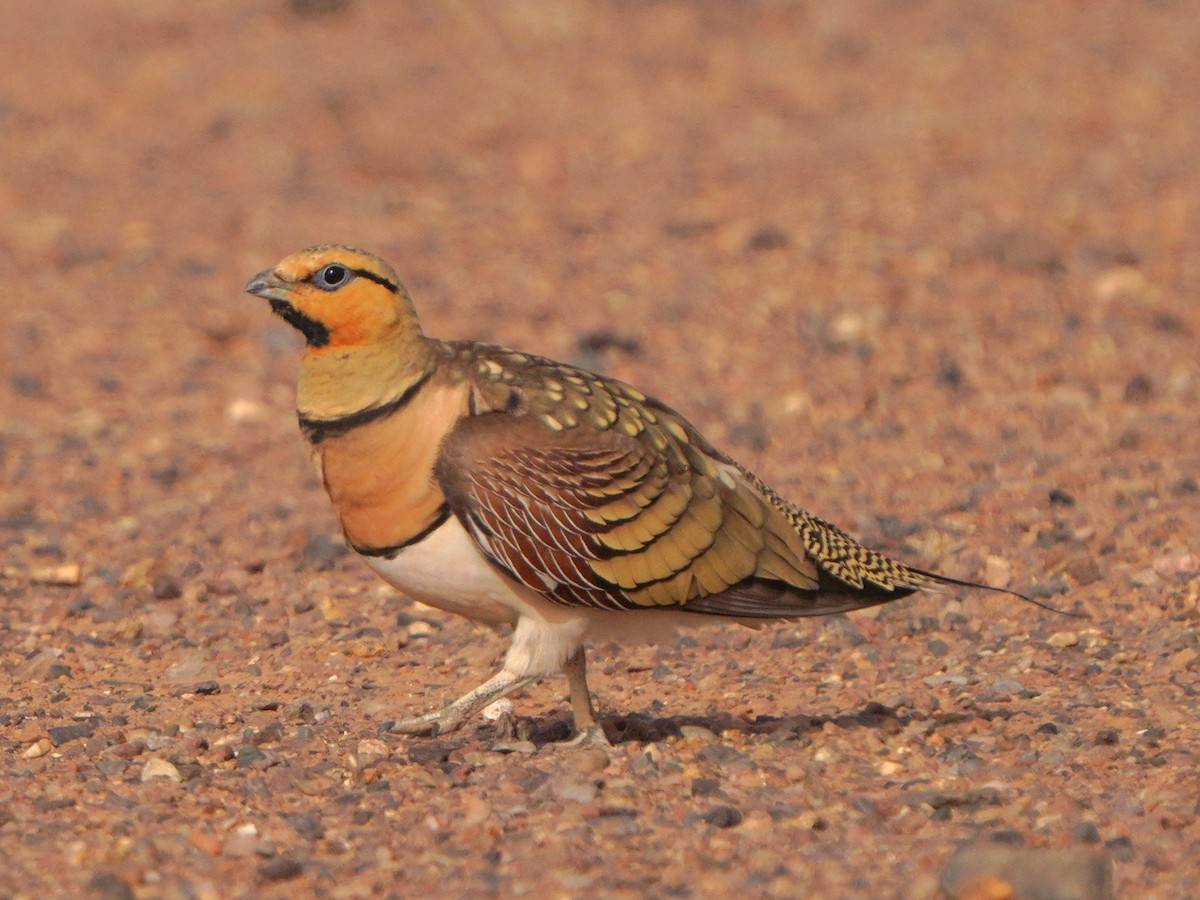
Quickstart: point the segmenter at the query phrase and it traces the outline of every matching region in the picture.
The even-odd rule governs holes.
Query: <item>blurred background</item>
[[[1167,620],[1195,606],[1200,400],[1200,18],[1188,2],[1045,3],[525,0],[502,3],[301,0],[63,3],[6,17],[0,39],[0,546],[2,621],[14,632],[9,669],[70,617],[126,622],[161,640],[231,627],[221,611],[232,605],[247,625],[338,559],[336,528],[297,438],[291,405],[298,338],[241,288],[249,276],[306,244],[349,242],[387,257],[413,293],[429,334],[514,345],[631,380],[682,410],[716,441],[804,506],[889,549],[961,577],[986,578],[1101,617],[1105,630],[1156,661],[1192,646]],[[146,611],[149,596],[210,602]],[[348,564],[337,576],[363,593],[371,580]],[[1132,681],[1107,688],[1149,703]],[[1195,651],[1170,671],[1195,672]]]

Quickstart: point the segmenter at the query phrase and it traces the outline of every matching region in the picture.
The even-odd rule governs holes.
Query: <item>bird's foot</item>
[[[451,733],[462,727],[465,722],[494,702],[533,680],[531,676],[520,676],[507,670],[503,670],[483,684],[459,698],[442,710],[413,718],[383,723],[380,728],[381,733],[423,734],[436,735]]]
[[[466,718],[451,706],[437,712],[411,718],[384,722],[379,729],[381,733],[392,733],[436,736],[453,732],[462,727]]]
[[[567,740],[551,745],[556,747],[573,749],[580,748],[592,748],[606,750],[612,750],[613,746],[607,737],[603,729],[597,722],[577,731],[575,736]]]

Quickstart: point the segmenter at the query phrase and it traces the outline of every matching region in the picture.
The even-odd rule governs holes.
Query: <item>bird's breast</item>
[[[467,387],[463,384],[428,383],[397,411],[322,441],[313,448],[325,486],[348,538],[360,550],[398,547],[420,535],[444,515],[445,498],[433,475],[442,441],[466,409]]]

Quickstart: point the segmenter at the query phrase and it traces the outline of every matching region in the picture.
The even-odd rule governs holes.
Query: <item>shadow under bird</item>
[[[679,413],[627,384],[548,359],[482,343],[434,340],[423,334],[411,298],[390,266],[375,256],[346,246],[330,245],[299,251],[250,279],[245,290],[264,299],[305,338],[297,396],[299,424],[349,544],[383,579],[413,599],[474,620],[512,627],[512,641],[499,672],[440,711],[387,724],[389,731],[434,734],[453,731],[493,701],[541,677],[565,670],[579,743],[605,743],[586,682],[585,640],[652,641],[668,638],[679,627],[723,618],[744,624],[837,613],[889,602],[918,590],[962,586],[999,590],[907,566],[858,543],[846,533],[789,502],[708,441]]]

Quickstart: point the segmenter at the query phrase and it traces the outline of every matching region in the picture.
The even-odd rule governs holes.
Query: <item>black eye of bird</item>
[[[351,273],[343,264],[328,264],[316,274],[315,282],[317,286],[325,290],[333,290],[345,283]]]

